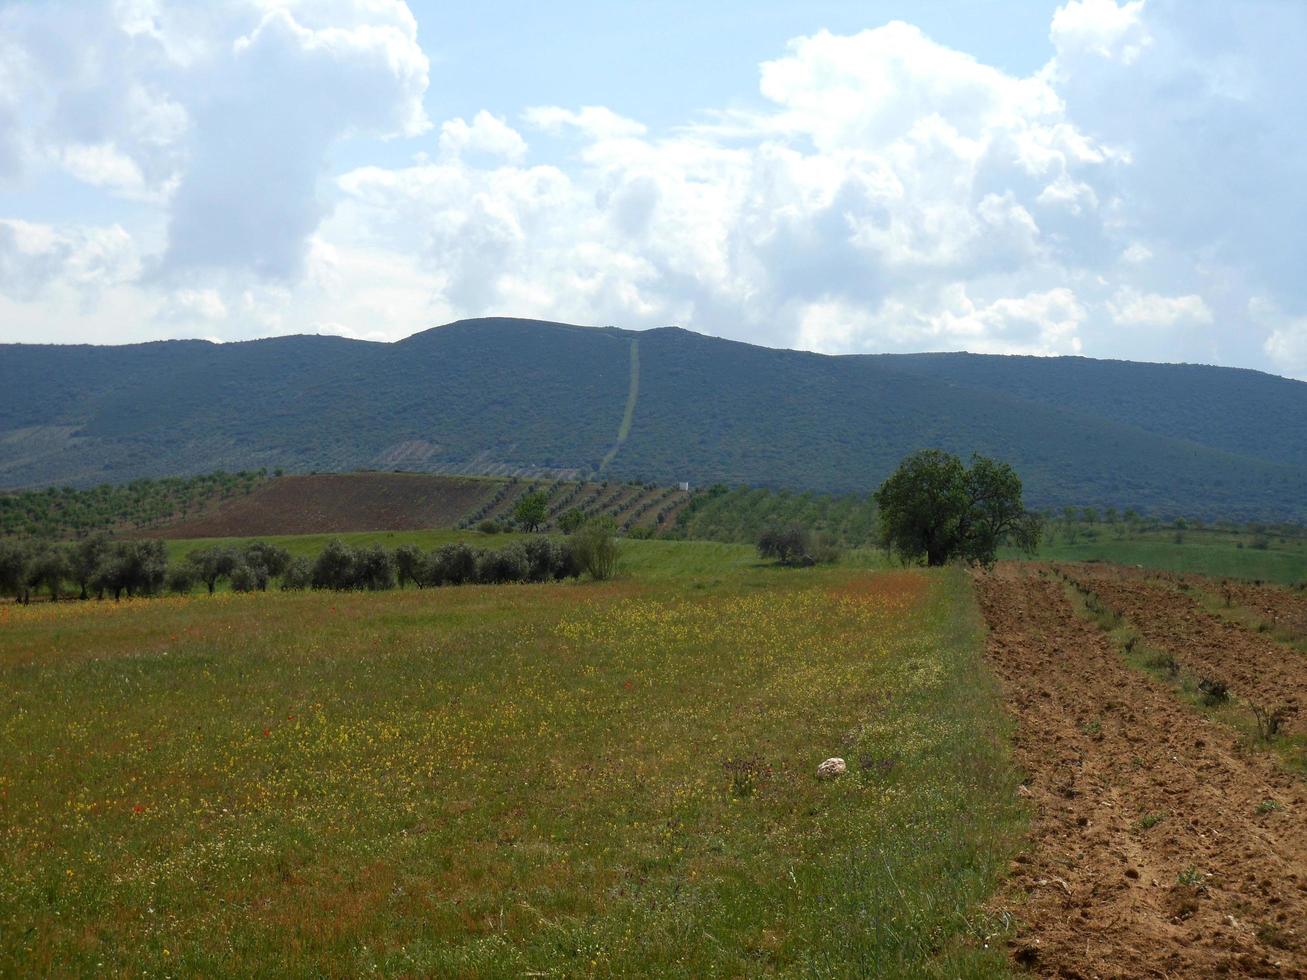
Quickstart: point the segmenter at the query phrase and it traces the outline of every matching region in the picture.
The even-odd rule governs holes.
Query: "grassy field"
[[[619,582],[348,594],[260,594],[2,608],[0,630],[0,974],[199,975],[683,976],[776,974],[917,976],[1004,975],[1004,946],[983,908],[1024,828],[1004,739],[1004,715],[979,666],[981,629],[963,573],[841,568],[795,571],[761,567],[747,547],[632,541]],[[848,758],[850,774],[828,783],[815,779],[816,764],[832,754]]]
[[[1246,533],[1191,529],[1184,532],[1177,543],[1175,530],[1143,532],[1122,538],[1105,531],[1091,541],[1082,535],[1072,544],[1064,533],[1056,533],[1054,543],[1042,545],[1036,557],[1041,560],[1058,561],[1098,560],[1220,577],[1232,577],[1289,584],[1307,580],[1307,539],[1270,536],[1263,539],[1264,547],[1254,547],[1255,536]],[[1022,557],[1010,549],[1000,555],[1005,558]]]

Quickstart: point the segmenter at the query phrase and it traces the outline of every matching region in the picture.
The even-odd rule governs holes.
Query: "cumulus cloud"
[[[686,125],[660,130],[601,105],[532,105],[509,117],[483,111],[430,124],[422,107],[430,70],[411,11],[397,0],[241,0],[208,6],[127,0],[94,13],[94,29],[57,30],[67,9],[26,4],[0,11],[0,180],[50,168],[141,210],[129,233],[131,261],[100,261],[109,278],[150,270],[138,288],[151,299],[152,329],[226,331],[242,337],[290,329],[392,338],[452,317],[502,313],[639,327],[673,323],[751,341],[832,351],[940,349],[1210,359],[1211,352],[1295,372],[1307,287],[1297,264],[1307,245],[1307,188],[1295,166],[1307,152],[1298,52],[1307,44],[1307,13],[1269,0],[1234,6],[1210,0],[1067,0],[1050,19],[1048,64],[1024,76],[1001,70],[899,21],[844,36],[822,31],[792,40],[758,68],[756,105],[712,111]],[[89,230],[49,228],[46,251],[0,225],[0,292],[35,297],[94,253]],[[402,159],[328,173],[333,147],[349,139],[351,161],[378,139],[411,140]],[[1264,294],[1275,312],[1250,316],[1247,302]]]
[[[341,137],[355,133],[384,136],[420,133],[429,125],[420,101],[427,86],[428,61],[416,41],[416,25],[404,3],[366,5],[369,18],[342,27],[335,21],[320,27],[296,19],[301,6],[270,8],[251,31],[235,40],[229,55],[214,63],[209,79],[211,95],[198,101],[191,161],[173,199],[163,269],[170,274],[195,269],[247,269],[262,277],[291,280],[302,273],[308,241],[327,211],[317,187],[328,149]],[[337,4],[332,10],[352,10],[351,5]]]
[[[228,315],[228,307],[217,289],[208,289],[179,289],[169,295],[160,310],[160,317],[169,321],[191,322],[196,321],[223,321]]]
[[[1113,0],[1072,0],[1056,10],[1051,23],[1050,37],[1064,67],[1067,60],[1083,54],[1130,64],[1153,42],[1144,19],[1144,0],[1134,0],[1119,5]]]
[[[1004,354],[1080,354],[1082,346],[1077,333],[1088,314],[1072,290],[1062,288],[986,302],[976,302],[962,285],[944,289],[933,305],[896,299],[888,301],[875,315],[836,300],[810,304],[802,313],[799,337],[804,348],[833,353],[844,351],[861,335],[872,333],[878,338],[881,350],[907,352],[923,349],[954,350]]]
[[[518,160],[526,154],[527,144],[520,134],[501,119],[485,111],[480,111],[470,124],[461,118],[452,119],[442,124],[439,144],[442,152],[449,155],[458,156],[466,152],[478,153]]]
[[[1264,344],[1266,353],[1278,368],[1290,376],[1307,381],[1307,317],[1292,318],[1270,332]]]
[[[198,270],[240,271],[267,278],[292,280],[301,273],[307,240],[328,210],[318,193],[328,150],[343,137],[413,135],[430,126],[421,103],[428,84],[428,61],[417,42],[417,25],[406,5],[398,0],[338,0],[316,3],[242,2],[208,5],[172,5],[138,0],[111,5],[19,4],[0,11],[0,177],[55,165],[77,180],[128,198],[151,201],[167,209],[167,245],[158,267],[170,276]]]
[[[0,293],[17,300],[33,300],[55,283],[75,288],[89,301],[100,291],[132,280],[138,275],[140,262],[133,240],[122,227],[71,226],[63,227],[6,219],[0,221]]]
[[[1011,302],[1051,290],[1068,214],[1088,219],[1100,203],[1083,175],[1116,164],[1118,153],[1076,129],[1046,79],[1013,77],[934,42],[910,25],[895,23],[848,38],[823,33],[791,42],[787,55],[762,65],[760,89],[772,106],[763,112],[725,114],[714,122],[660,137],[604,108],[533,107],[522,118],[535,132],[578,139],[577,167],[471,166],[450,151],[442,161],[395,170],[367,166],[341,176],[345,214],[372,237],[425,256],[442,296],[467,315],[502,311],[644,326],[673,321],[766,342],[789,343],[815,337],[813,309],[860,307],[843,339],[853,349],[873,347],[884,340],[876,310],[908,291],[941,309],[962,284],[1037,269],[1039,282],[1017,283]],[[471,142],[478,124],[490,135],[502,132],[490,116],[473,124],[452,120],[442,130],[442,147],[451,151]],[[999,316],[972,313],[955,313],[956,320],[1000,330]],[[1056,211],[1053,238],[1042,230],[1040,212]],[[990,303],[1002,301],[1001,283],[982,288]],[[962,335],[960,326],[921,337]]]
[[[1179,323],[1208,324],[1214,320],[1212,312],[1201,296],[1194,294],[1178,296],[1165,296],[1153,293],[1146,294],[1130,288],[1126,288],[1117,292],[1107,305],[1115,322],[1122,326],[1171,327]]]

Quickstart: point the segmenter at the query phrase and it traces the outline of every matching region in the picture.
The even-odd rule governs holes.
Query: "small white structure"
[[[678,484],[679,490],[686,492],[690,492],[690,483],[687,481],[683,481]]]

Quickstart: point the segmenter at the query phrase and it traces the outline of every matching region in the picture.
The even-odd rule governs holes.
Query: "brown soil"
[[[461,518],[500,488],[501,481],[431,475],[379,473],[354,473],[279,477],[241,498],[224,502],[205,514],[141,533],[163,538],[226,537],[454,527]]]
[[[1307,638],[1307,590],[1256,584],[1231,580],[1227,581],[1192,577],[1192,583],[1214,596],[1246,611],[1257,621],[1263,622],[1295,638]]]
[[[1301,725],[1301,711],[1307,704],[1307,658],[1270,638],[1201,609],[1195,597],[1167,584],[1108,565],[1066,565],[1060,569],[1074,581],[1097,594],[1105,606],[1125,616],[1147,645],[1172,653],[1179,665],[1201,678],[1213,678],[1227,683],[1232,693],[1252,703],[1273,709],[1283,707],[1288,711],[1292,728]]]
[[[1060,582],[1039,566],[1005,564],[976,578],[977,595],[990,628],[987,655],[1018,723],[1014,752],[1029,779],[1022,791],[1034,808],[1031,848],[1017,860],[1003,906],[1020,923],[1011,948],[1015,963],[1042,977],[1124,977],[1307,976],[1307,796],[1301,781],[1281,770],[1267,754],[1244,751],[1235,734],[1184,706],[1160,683],[1130,667],[1096,626],[1077,617]],[[1263,812],[1260,803],[1274,799],[1279,808]]]

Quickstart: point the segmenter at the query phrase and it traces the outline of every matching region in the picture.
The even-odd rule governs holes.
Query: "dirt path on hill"
[[[1299,730],[1305,721],[1303,711],[1307,706],[1307,657],[1270,638],[1207,612],[1191,597],[1164,584],[1106,566],[1068,565],[1059,568],[1074,581],[1097,594],[1104,605],[1128,618],[1145,643],[1171,653],[1180,665],[1199,676],[1226,681],[1232,693],[1250,702],[1270,708],[1287,708],[1289,729]]]
[[[1029,778],[1025,791],[1035,810],[1029,848],[1016,862],[1002,905],[1020,924],[1011,949],[1016,963],[1043,977],[1307,977],[1307,785],[1282,771],[1266,755],[1241,752],[1235,735],[1185,708],[1162,685],[1129,667],[1097,628],[1075,616],[1062,584],[1037,566],[1011,564],[975,578],[979,601],[989,626],[987,654],[1018,724],[1014,753]]]

